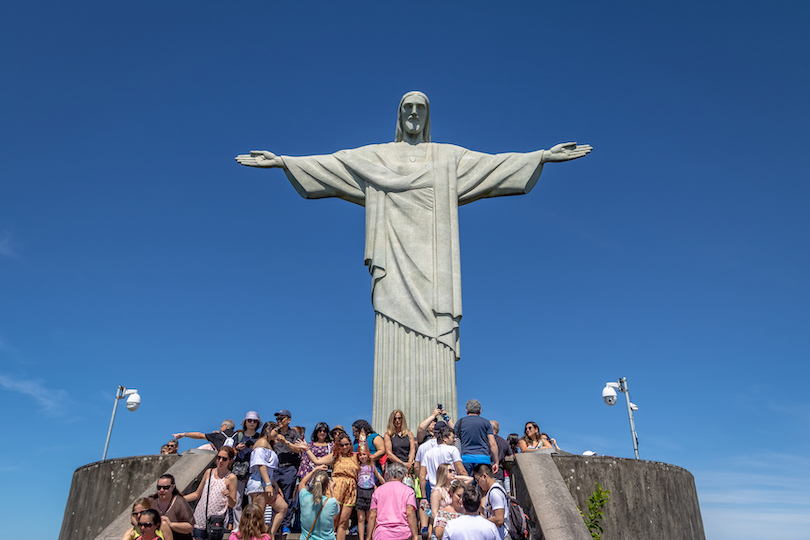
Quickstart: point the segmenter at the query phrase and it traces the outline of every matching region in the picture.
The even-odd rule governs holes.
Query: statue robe
[[[462,315],[458,218],[458,206],[486,197],[526,194],[533,188],[541,173],[543,151],[489,155],[446,144],[424,143],[415,146],[418,156],[412,159],[399,151],[411,146],[406,143],[389,143],[367,146],[323,156],[283,157],[287,176],[300,195],[309,199],[336,197],[366,207],[365,261],[372,277],[372,304],[376,314],[374,427],[387,420],[389,413],[396,408],[403,409],[409,422],[421,422],[433,409],[432,399],[443,405],[456,420],[455,361],[460,357],[459,324]],[[384,385],[390,398],[378,404],[378,385]]]

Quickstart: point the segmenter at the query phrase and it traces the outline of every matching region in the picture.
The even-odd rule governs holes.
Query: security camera
[[[606,386],[602,392],[602,398],[606,405],[611,406],[615,405],[617,401],[617,394],[614,388],[610,386]]]
[[[135,393],[129,395],[126,402],[127,409],[130,411],[136,411],[139,407],[141,402],[141,398],[139,394]]]

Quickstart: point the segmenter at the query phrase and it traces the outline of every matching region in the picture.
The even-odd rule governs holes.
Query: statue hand
[[[234,159],[241,164],[246,166],[267,168],[284,166],[283,159],[279,156],[267,151],[251,151],[249,155],[246,154],[239,155]]]
[[[543,158],[543,162],[558,162],[576,159],[584,156],[592,151],[592,147],[589,145],[578,145],[574,142],[562,143],[555,146],[545,152]]]

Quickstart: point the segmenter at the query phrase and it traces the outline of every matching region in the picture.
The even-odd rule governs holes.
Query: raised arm
[[[226,486],[223,492],[227,498],[227,503],[229,508],[234,508],[237,503],[236,499],[237,493],[237,477],[233,474],[229,474],[226,479]]]
[[[299,492],[307,488],[310,481],[316,472],[320,470],[326,471],[329,468],[325,465],[318,465],[309,472],[300,480],[298,490]]]
[[[212,469],[208,469],[204,474],[198,486],[197,490],[189,494],[183,495],[184,499],[188,502],[192,502],[196,500],[200,499],[204,486],[208,483],[208,478]]]
[[[308,445],[304,439],[299,438],[292,442],[287,442],[288,447],[292,450],[298,453],[305,453],[308,447]]]
[[[173,434],[173,438],[178,440],[183,437],[202,440],[206,439],[205,433],[200,432],[184,432],[178,433]]]
[[[559,162],[573,160],[584,156],[591,152],[593,148],[589,145],[579,145],[575,142],[571,142],[569,143],[561,143],[544,152],[542,160],[544,162]]]
[[[284,162],[281,156],[279,156],[267,151],[251,151],[250,154],[242,154],[235,157],[235,160],[239,163],[246,166],[264,168],[284,168]]]
[[[430,415],[419,424],[417,431],[417,442],[421,443],[424,440],[427,433],[427,430],[430,424],[442,411],[437,407]]]

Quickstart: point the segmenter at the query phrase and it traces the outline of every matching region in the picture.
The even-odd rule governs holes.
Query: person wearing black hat
[[[273,448],[278,456],[279,464],[275,478],[288,505],[288,510],[282,522],[282,535],[290,534],[290,527],[295,511],[293,503],[297,478],[297,471],[301,461],[300,453],[305,452],[307,445],[295,429],[290,428],[291,414],[289,410],[283,409],[274,414],[278,425],[278,432],[279,436]]]

